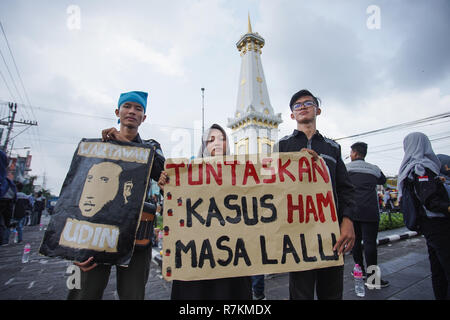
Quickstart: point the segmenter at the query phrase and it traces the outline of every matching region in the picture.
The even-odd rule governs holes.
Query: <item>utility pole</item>
[[[203,140],[204,132],[204,92],[205,88],[201,88],[202,94],[202,138]]]
[[[15,119],[15,117],[17,110],[17,103],[9,103],[8,105],[10,109],[10,112],[12,112],[12,117],[9,117],[7,133],[5,140],[5,142],[2,149],[6,153],[11,131],[12,130]]]
[[[46,173],[44,170],[43,177],[43,188],[46,189]]]
[[[4,152],[7,153],[7,150],[10,138],[11,132],[13,128],[14,123],[27,125],[30,126],[35,126],[37,125],[37,121],[30,121],[24,120],[16,121],[15,119],[17,111],[17,103],[8,103],[9,108],[10,110],[10,114],[7,122],[3,121],[0,121],[0,125],[5,125],[8,127],[7,130],[7,134],[3,146],[1,147]],[[26,129],[22,131],[22,132],[26,130]]]

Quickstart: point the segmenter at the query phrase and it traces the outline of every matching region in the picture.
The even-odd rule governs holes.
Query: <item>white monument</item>
[[[278,125],[282,122],[281,113],[275,114],[271,105],[261,60],[261,50],[265,43],[264,39],[256,32],[252,32],[250,17],[248,17],[248,31],[236,44],[241,56],[241,66],[236,110],[233,118],[228,118],[228,122],[227,127],[232,129],[231,139],[232,143],[229,147],[234,148],[234,154],[245,154],[268,153],[271,149],[277,138]]]

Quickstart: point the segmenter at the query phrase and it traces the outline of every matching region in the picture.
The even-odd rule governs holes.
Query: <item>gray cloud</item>
[[[327,100],[341,101],[351,108],[358,109],[363,102],[392,90],[402,89],[406,90],[425,89],[446,80],[450,73],[450,18],[450,2],[443,0],[434,1],[349,1],[343,2],[323,1],[311,3],[305,2],[282,2],[261,4],[261,28],[255,27],[267,40],[264,55],[266,72],[285,85],[276,87],[285,92],[287,102],[293,92],[301,88],[309,88]],[[367,6],[377,4],[381,13],[381,28],[377,30],[368,30],[366,23],[370,15],[366,12]]]
[[[400,10],[397,8],[391,11],[385,10],[388,19],[396,20],[396,24],[392,23],[394,34],[393,40],[400,42],[400,47],[398,51],[392,59],[389,66],[390,68],[388,76],[392,78],[393,86],[404,89],[419,89],[429,87],[435,85],[446,78],[450,76],[450,2],[445,0],[436,0],[428,2],[420,1],[411,1]],[[447,88],[447,92],[450,92],[450,88]]]

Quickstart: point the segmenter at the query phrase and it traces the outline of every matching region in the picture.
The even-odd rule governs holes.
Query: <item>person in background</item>
[[[32,194],[27,195],[27,196],[31,204],[31,207],[28,211],[27,209],[25,224],[26,226],[30,226],[31,224],[32,217],[33,215],[33,211],[35,199]]]
[[[384,207],[387,212],[391,212],[392,206],[392,200],[390,194],[390,190],[391,189],[387,188],[384,193],[383,201],[384,203]]]
[[[404,156],[399,170],[398,179],[398,186],[400,201],[403,189],[408,184],[412,185],[416,197],[421,206],[417,210],[422,213],[418,218],[418,223],[420,230],[426,238],[432,277],[432,283],[434,295],[437,300],[450,300],[450,205],[449,196],[439,176],[441,164],[434,152],[427,136],[420,132],[414,132],[407,135],[403,140]]]
[[[252,286],[251,277],[245,276],[243,277],[225,278],[219,279],[188,281],[173,280],[172,285],[171,300],[178,300],[252,300]],[[197,157],[204,157],[224,155],[230,154],[228,139],[225,130],[217,124],[213,124],[205,133],[202,139],[202,144]],[[160,180],[160,184],[165,182]]]
[[[444,185],[446,188],[447,192],[450,197],[450,156],[442,154],[438,154],[437,156],[440,161],[441,165],[440,171],[440,175],[444,180]]]
[[[18,243],[22,242],[23,238],[23,227],[25,224],[26,218],[28,213],[32,208],[31,202],[26,194],[22,192],[24,186],[21,182],[16,182],[17,194],[17,198],[14,209],[14,218],[17,222],[16,227],[18,234]]]
[[[449,155],[441,154],[437,154],[438,159],[440,160],[441,166],[440,170],[440,174],[446,178],[446,180],[450,180],[450,157]]]
[[[35,198],[34,205],[34,220],[32,225],[38,225],[41,223],[41,219],[42,213],[45,208],[46,200],[44,196],[43,198],[43,194],[41,190],[37,193],[37,197]]]
[[[363,272],[363,277],[367,279],[367,269],[364,265],[364,256],[365,258],[366,266],[377,266],[377,238],[380,219],[377,186],[386,183],[386,177],[378,166],[372,164],[365,161],[367,153],[367,144],[363,142],[357,142],[352,145],[350,154],[351,162],[346,165],[347,170],[351,181],[355,187],[355,199],[356,207],[353,218],[353,224],[355,232],[355,244],[352,251],[354,262],[360,266]],[[389,285],[388,281],[381,279],[379,285],[383,288]],[[366,281],[366,286],[370,289],[375,288],[374,284]],[[363,240],[364,246],[362,245]]]
[[[13,213],[17,190],[15,185],[7,176],[8,159],[5,153],[0,149],[0,245],[7,245],[9,242],[9,237],[10,233],[9,229],[10,223]]]
[[[380,214],[383,212],[383,195],[382,193],[378,193],[379,210]]]

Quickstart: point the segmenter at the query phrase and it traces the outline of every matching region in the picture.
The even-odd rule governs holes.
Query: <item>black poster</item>
[[[68,173],[63,184],[57,204],[41,243],[40,254],[51,257],[57,257],[82,262],[93,256],[96,263],[101,263],[128,266],[134,247],[135,237],[139,223],[154,156],[154,151],[153,147],[141,144],[114,141],[108,142],[103,142],[99,139],[82,139],[75,153]]]

